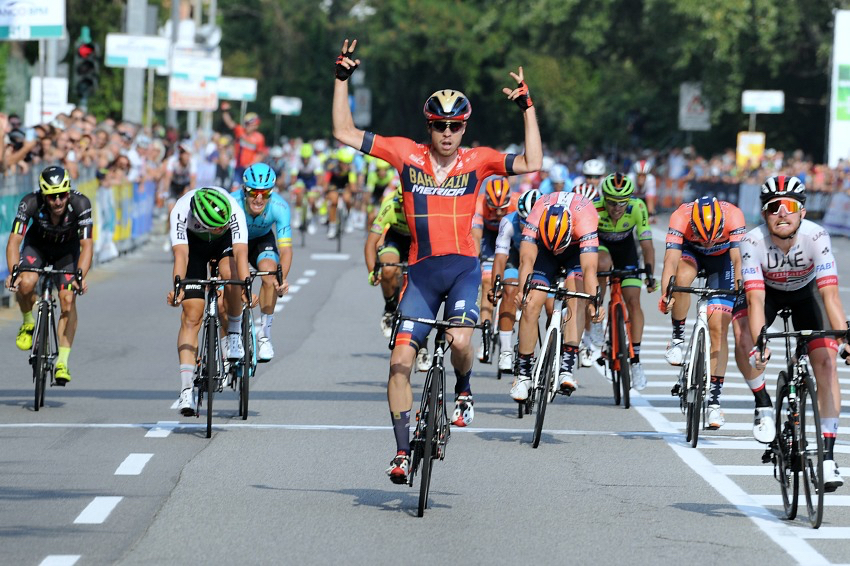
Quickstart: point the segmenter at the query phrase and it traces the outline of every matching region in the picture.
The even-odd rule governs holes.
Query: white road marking
[[[792,529],[796,534],[802,538],[813,539],[841,539],[843,540],[850,539],[850,528],[844,527],[821,527],[817,530],[806,527],[793,527]]]
[[[293,297],[289,295],[286,295],[280,298],[279,297],[279,302],[287,303],[293,299]]]
[[[276,304],[274,308],[274,313],[278,313],[282,311],[284,309],[284,305],[280,304]]]
[[[312,277],[316,275],[316,270],[315,270],[309,269],[311,270],[305,270],[303,275],[306,277]]]
[[[298,278],[300,279],[296,280],[296,284],[300,285],[304,285],[309,283],[310,281],[310,279],[305,277],[306,278]]]
[[[38,566],[73,566],[81,557],[81,555],[48,555]]]
[[[157,424],[146,433],[145,437],[156,438],[165,438],[169,436],[173,430],[181,424],[179,421],[158,421]]]
[[[311,260],[322,261],[346,261],[350,258],[350,254],[334,253],[313,253],[310,257]]]
[[[774,466],[770,465],[755,466],[735,465],[719,465],[715,467],[722,473],[729,475],[752,476],[774,476]]]
[[[768,506],[774,506],[783,507],[782,495],[778,494],[777,495],[770,494],[768,495],[752,495],[753,499],[761,505]],[[824,507],[831,506],[850,506],[850,495],[841,495],[829,494],[824,496]]]
[[[147,462],[152,458],[153,454],[145,453],[133,453],[128,455],[126,459],[122,462],[116,470],[114,475],[140,475]]]
[[[95,498],[80,514],[74,521],[74,524],[101,524],[107,519],[109,515],[123,498],[119,496],[101,496]]]
[[[300,291],[301,287],[300,285],[290,285],[288,293],[289,295],[294,294]]]

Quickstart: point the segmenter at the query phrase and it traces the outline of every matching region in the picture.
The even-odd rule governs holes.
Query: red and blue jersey
[[[411,264],[428,257],[454,254],[473,257],[477,257],[471,230],[476,208],[476,198],[483,181],[491,175],[505,176],[514,174],[513,165],[516,155],[501,153],[493,149],[482,147],[467,149],[458,149],[458,157],[453,168],[443,182],[438,185],[431,165],[430,145],[416,143],[408,138],[380,136],[367,131],[360,150],[388,162],[399,171],[403,194],[403,207],[411,233],[411,246],[409,260]]]

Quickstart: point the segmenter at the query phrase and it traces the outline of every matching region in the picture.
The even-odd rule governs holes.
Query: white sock
[[[501,349],[502,352],[512,352],[512,346],[511,342],[513,333],[512,331],[503,331],[499,330],[499,337]]]
[[[262,328],[264,337],[271,339],[271,328],[274,318],[274,314],[262,314],[261,321]]]
[[[228,328],[227,330],[229,334],[241,334],[242,314],[240,313],[237,317],[233,317],[228,314]]]
[[[180,372],[181,384],[181,390],[189,388],[190,390],[193,386],[194,365],[190,364],[180,364],[179,368]]]

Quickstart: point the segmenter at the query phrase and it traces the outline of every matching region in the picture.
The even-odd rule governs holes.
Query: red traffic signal
[[[96,50],[94,45],[90,43],[85,43],[77,46],[77,53],[79,57],[86,59],[94,55]]]

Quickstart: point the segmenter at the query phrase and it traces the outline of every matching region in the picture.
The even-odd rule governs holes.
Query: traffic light
[[[81,35],[76,45],[74,55],[74,90],[77,96],[81,101],[85,101],[95,94],[98,84],[100,67],[98,60],[100,52],[99,46],[91,40],[91,36],[88,27],[83,27]]]

